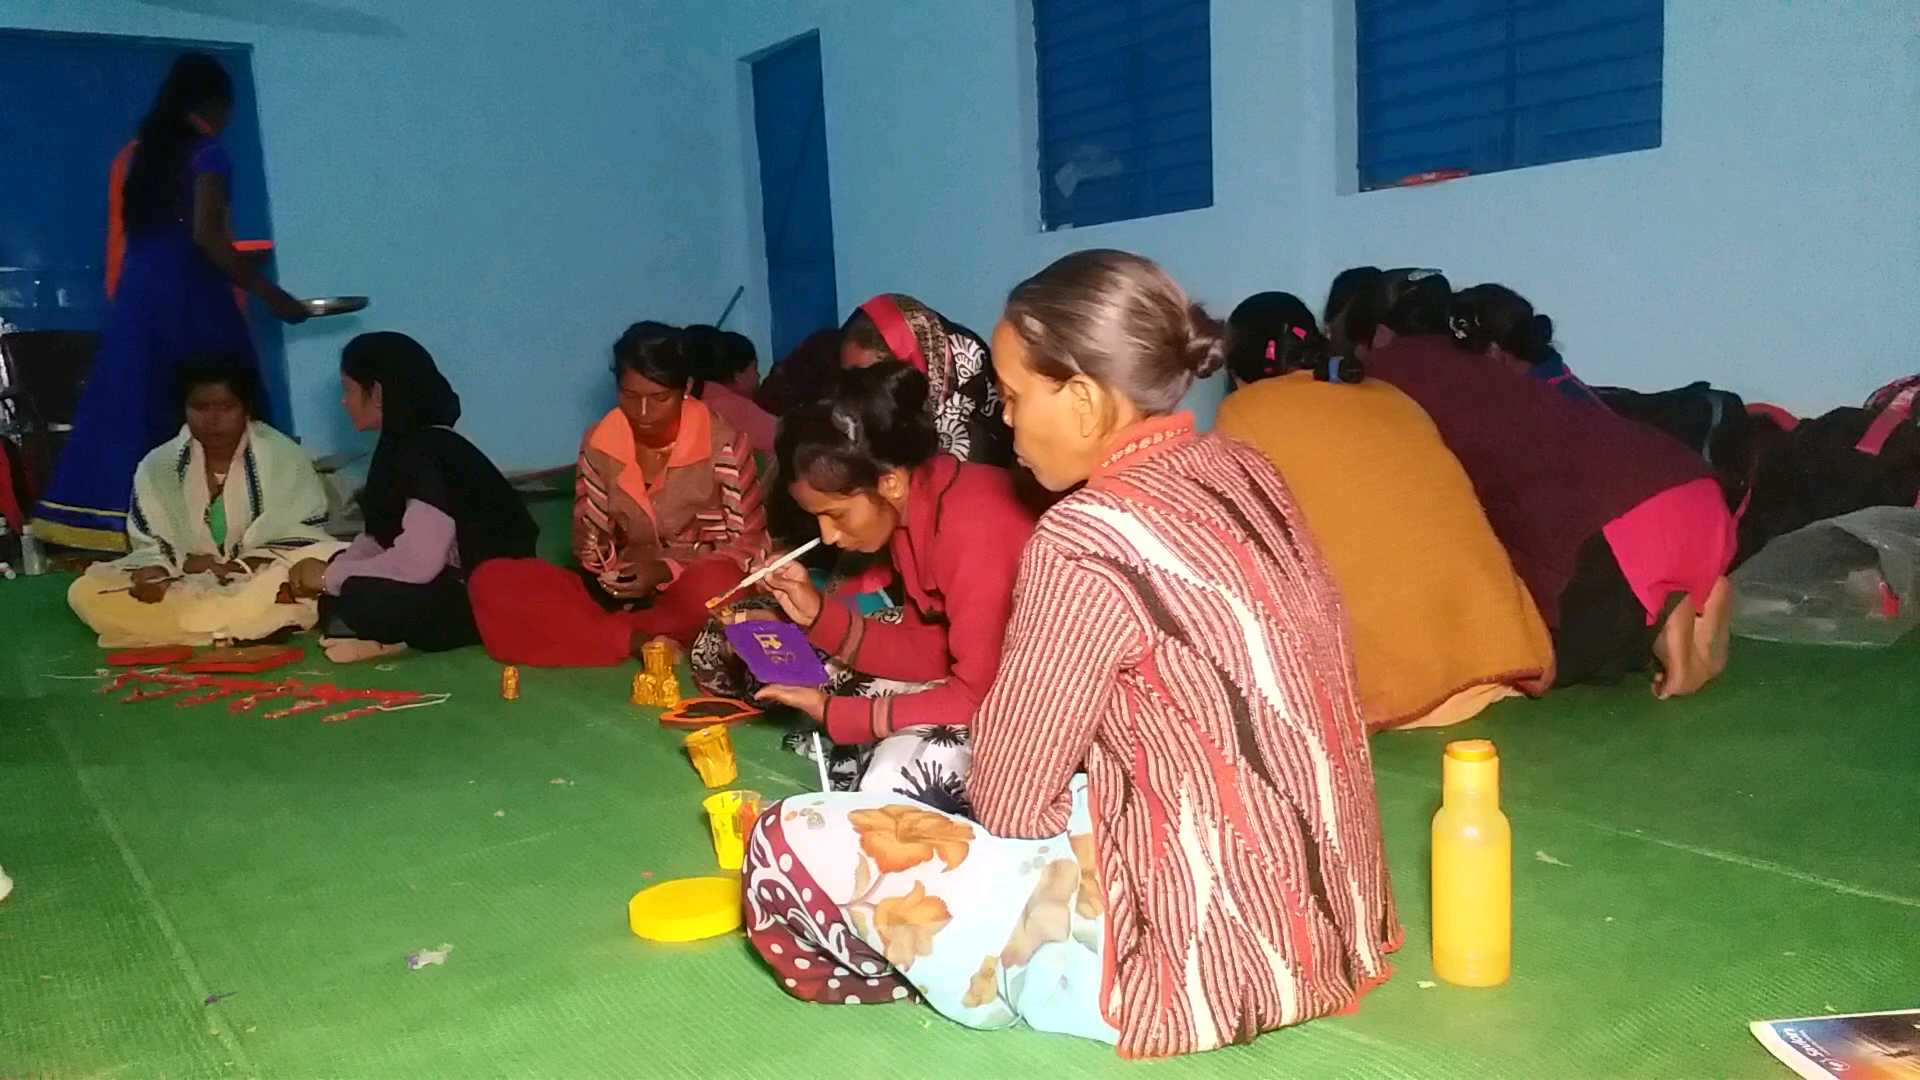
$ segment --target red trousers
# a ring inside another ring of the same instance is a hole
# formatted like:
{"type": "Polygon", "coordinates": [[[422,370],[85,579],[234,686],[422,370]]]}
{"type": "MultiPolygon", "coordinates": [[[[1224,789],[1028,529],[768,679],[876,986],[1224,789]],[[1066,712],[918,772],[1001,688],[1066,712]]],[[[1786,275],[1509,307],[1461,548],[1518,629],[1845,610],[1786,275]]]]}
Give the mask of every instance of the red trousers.
{"type": "Polygon", "coordinates": [[[475,621],[488,654],[498,662],[543,667],[597,667],[618,665],[632,657],[632,637],[667,636],[689,647],[709,618],[704,601],[735,586],[744,575],[730,559],[710,559],[692,563],[642,611],[606,611],[588,592],[580,574],[539,559],[495,559],[482,563],[469,578],[469,590],[475,621]]]}

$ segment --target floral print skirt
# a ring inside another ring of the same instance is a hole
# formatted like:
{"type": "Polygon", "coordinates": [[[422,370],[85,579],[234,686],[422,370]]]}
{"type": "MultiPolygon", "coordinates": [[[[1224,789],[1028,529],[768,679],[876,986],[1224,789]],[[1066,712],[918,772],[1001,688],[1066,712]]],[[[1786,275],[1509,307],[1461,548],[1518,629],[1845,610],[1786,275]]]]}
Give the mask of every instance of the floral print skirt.
{"type": "Polygon", "coordinates": [[[1034,1028],[1117,1044],[1118,1032],[1103,1014],[1101,999],[1106,943],[1104,897],[1098,883],[1084,776],[1075,778],[1069,831],[1052,839],[1026,840],[993,837],[973,821],[881,792],[825,793],[790,797],[767,809],[750,836],[743,885],[749,939],[788,992],[805,1001],[836,1004],[867,1004],[922,999],[949,1018],[978,1029],[1006,1028],[1022,1022],[1034,1028]]]}

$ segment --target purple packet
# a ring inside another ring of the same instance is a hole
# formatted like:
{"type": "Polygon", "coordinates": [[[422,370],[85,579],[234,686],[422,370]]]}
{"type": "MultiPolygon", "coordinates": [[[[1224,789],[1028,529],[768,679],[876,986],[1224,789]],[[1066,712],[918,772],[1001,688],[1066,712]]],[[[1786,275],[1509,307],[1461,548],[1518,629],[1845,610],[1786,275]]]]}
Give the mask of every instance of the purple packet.
{"type": "Polygon", "coordinates": [[[783,621],[753,619],[725,626],[725,636],[756,679],[766,684],[817,688],[825,686],[829,680],[827,672],[801,628],[783,621]]]}

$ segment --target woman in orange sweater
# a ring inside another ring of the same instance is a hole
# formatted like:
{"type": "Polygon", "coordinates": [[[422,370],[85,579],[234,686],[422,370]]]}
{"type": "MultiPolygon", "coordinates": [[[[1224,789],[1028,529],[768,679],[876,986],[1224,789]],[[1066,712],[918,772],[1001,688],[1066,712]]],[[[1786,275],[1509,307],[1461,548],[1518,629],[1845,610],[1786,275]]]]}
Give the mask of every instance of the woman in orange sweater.
{"type": "Polygon", "coordinates": [[[559,667],[614,666],[639,655],[644,642],[659,635],[689,644],[707,620],[706,599],[731,589],[766,548],[765,518],[753,456],[747,438],[688,392],[691,377],[680,331],[645,322],[630,327],[612,349],[619,405],[587,431],[579,451],[572,533],[577,572],[534,558],[496,560],[474,571],[470,584],[475,620],[490,657],[504,663],[559,667]]]}
{"type": "Polygon", "coordinates": [[[1346,1010],[1389,973],[1386,955],[1400,940],[1384,862],[1369,756],[1336,589],[1284,485],[1257,451],[1221,436],[1199,435],[1177,406],[1194,379],[1220,366],[1220,328],[1153,262],[1118,251],[1069,255],[1015,289],[994,338],[999,380],[1019,458],[1050,491],[1077,489],[1045,514],[1024,553],[999,677],[974,718],[975,755],[968,785],[978,824],[867,793],[797,796],[773,807],[755,826],[744,883],[751,940],[791,993],[809,1000],[863,1003],[923,996],[945,1015],[974,1027],[1029,1026],[1109,1041],[1126,1057],[1167,1056],[1249,1041],[1261,1032],[1346,1010]]]}

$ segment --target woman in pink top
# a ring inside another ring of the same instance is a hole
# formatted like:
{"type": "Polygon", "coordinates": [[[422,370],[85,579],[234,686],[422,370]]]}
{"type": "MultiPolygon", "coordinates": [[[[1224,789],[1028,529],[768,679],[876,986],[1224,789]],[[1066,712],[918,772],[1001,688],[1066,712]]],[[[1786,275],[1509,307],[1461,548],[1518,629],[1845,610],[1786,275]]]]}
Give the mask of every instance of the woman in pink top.
{"type": "Polygon", "coordinates": [[[746,437],[754,453],[772,454],[775,434],[775,418],[753,399],[760,384],[756,350],[750,340],[741,334],[705,325],[692,325],[682,331],[682,341],[692,379],[688,392],[746,437]]]}

